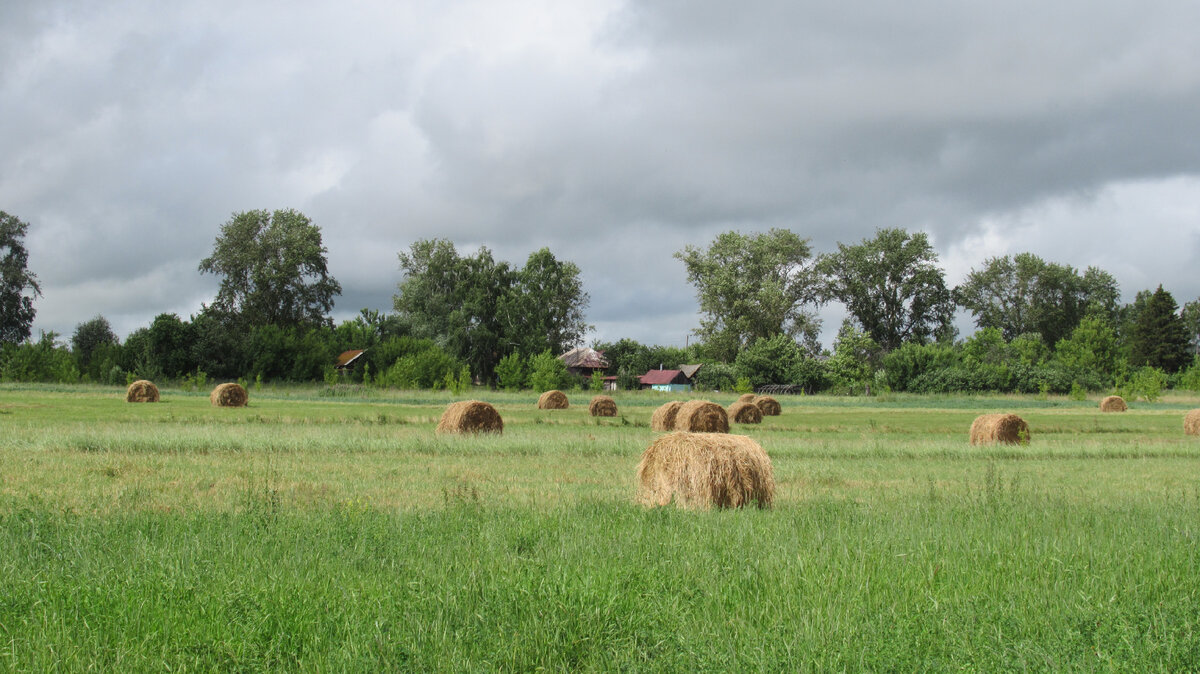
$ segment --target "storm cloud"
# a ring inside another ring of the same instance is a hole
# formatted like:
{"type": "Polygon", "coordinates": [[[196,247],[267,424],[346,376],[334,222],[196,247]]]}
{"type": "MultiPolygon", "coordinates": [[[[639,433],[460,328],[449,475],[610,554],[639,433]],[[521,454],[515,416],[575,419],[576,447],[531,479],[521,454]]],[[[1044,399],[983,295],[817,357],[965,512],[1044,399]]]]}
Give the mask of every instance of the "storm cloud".
{"type": "MultiPolygon", "coordinates": [[[[1200,72],[1200,6],[1168,1],[969,4],[932,2],[862,8],[806,2],[466,2],[112,3],[6,2],[0,41],[0,208],[29,222],[30,266],[43,283],[35,328],[70,334],[75,325],[100,312],[123,334],[170,310],[186,317],[215,295],[216,280],[196,271],[224,222],[243,209],[296,207],[322,227],[333,275],[344,285],[334,315],[344,319],[364,308],[389,310],[399,275],[396,253],[420,238],[448,237],[466,254],[483,245],[516,265],[542,245],[581,266],[596,337],[681,345],[698,322],[694,293],[673,253],[687,245],[705,246],[720,231],[789,227],[824,252],[892,226],[929,232],[952,285],[990,256],[1027,251],[1077,267],[1098,266],[1115,274],[1126,298],[1161,283],[1182,303],[1200,296],[1200,72]]],[[[840,308],[822,312],[834,324],[840,308]]]]}

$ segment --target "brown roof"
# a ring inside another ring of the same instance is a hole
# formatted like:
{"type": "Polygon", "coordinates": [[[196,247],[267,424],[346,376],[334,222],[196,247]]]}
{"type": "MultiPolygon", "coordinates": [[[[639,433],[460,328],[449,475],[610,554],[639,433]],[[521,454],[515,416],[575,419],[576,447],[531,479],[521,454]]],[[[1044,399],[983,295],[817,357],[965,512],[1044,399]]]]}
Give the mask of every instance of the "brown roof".
{"type": "Polygon", "coordinates": [[[603,354],[603,351],[597,351],[589,347],[578,347],[567,352],[559,356],[568,368],[606,369],[609,365],[603,354]]]}
{"type": "Polygon", "coordinates": [[[646,385],[662,385],[674,383],[686,383],[686,381],[675,381],[679,378],[683,378],[683,373],[679,370],[650,370],[639,378],[641,384],[646,385]]]}
{"type": "Polygon", "coordinates": [[[702,366],[702,364],[687,364],[685,365],[680,365],[680,369],[688,379],[693,379],[702,366]]]}
{"type": "Polygon", "coordinates": [[[335,367],[338,368],[343,368],[348,366],[360,356],[364,353],[364,350],[348,350],[339,355],[335,367]]]}

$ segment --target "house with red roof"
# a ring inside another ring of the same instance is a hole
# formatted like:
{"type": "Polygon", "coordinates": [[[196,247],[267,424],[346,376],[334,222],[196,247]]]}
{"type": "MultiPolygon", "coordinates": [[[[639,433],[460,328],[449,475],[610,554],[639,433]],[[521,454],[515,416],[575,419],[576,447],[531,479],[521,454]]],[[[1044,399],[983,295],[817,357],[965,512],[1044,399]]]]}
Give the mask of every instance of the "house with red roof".
{"type": "Polygon", "coordinates": [[[661,370],[651,370],[638,378],[642,389],[651,389],[659,391],[691,391],[693,387],[691,380],[686,376],[682,370],[661,370]]]}

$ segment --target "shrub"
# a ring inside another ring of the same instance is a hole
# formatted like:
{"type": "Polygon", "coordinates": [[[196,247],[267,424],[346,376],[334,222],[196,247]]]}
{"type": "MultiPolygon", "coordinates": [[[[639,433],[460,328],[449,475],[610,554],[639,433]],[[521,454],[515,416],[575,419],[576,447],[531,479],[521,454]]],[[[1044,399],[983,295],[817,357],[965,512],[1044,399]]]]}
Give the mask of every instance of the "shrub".
{"type": "Polygon", "coordinates": [[[514,352],[500,359],[496,366],[495,371],[500,386],[507,390],[514,391],[525,388],[527,380],[527,365],[521,355],[514,352]]]}
{"type": "Polygon", "coordinates": [[[715,362],[702,365],[694,380],[697,389],[703,391],[729,391],[734,389],[737,381],[736,369],[730,364],[719,362],[715,362]]]}
{"type": "Polygon", "coordinates": [[[563,361],[553,355],[551,351],[547,350],[529,359],[529,385],[536,391],[546,391],[554,389],[570,388],[571,381],[570,376],[563,361]]]}

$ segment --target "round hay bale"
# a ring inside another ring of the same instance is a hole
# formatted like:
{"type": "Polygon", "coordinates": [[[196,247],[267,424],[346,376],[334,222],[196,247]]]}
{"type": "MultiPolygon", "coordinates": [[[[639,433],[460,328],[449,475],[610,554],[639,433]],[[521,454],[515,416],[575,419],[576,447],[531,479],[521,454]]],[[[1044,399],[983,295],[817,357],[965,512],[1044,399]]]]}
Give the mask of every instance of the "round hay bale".
{"type": "Polygon", "coordinates": [[[548,409],[552,410],[559,409],[568,409],[569,403],[565,394],[558,390],[551,390],[543,393],[539,398],[537,405],[538,409],[548,409]]]}
{"type": "Polygon", "coordinates": [[[1127,411],[1128,407],[1125,400],[1119,396],[1108,396],[1101,401],[1100,406],[1100,410],[1103,412],[1123,412],[1127,411]]]}
{"type": "Polygon", "coordinates": [[[746,393],[741,395],[740,395],[736,402],[751,403],[755,400],[756,396],[752,393],[746,393]]]}
{"type": "Polygon", "coordinates": [[[236,383],[224,383],[215,387],[210,395],[210,401],[213,406],[224,407],[242,407],[247,405],[248,399],[248,395],[244,387],[236,383]]]}
{"type": "Polygon", "coordinates": [[[724,408],[715,403],[702,400],[694,400],[684,403],[679,409],[676,416],[674,430],[681,431],[717,433],[728,433],[729,429],[728,416],[724,408]]]}
{"type": "Polygon", "coordinates": [[[1020,416],[1013,414],[985,414],[977,417],[972,424],[970,431],[970,445],[976,445],[996,443],[1007,444],[1029,444],[1030,434],[1028,425],[1020,416]]]}
{"type": "Polygon", "coordinates": [[[727,414],[730,421],[743,424],[758,424],[762,422],[762,413],[758,406],[752,402],[747,402],[739,401],[732,404],[728,409],[727,414]]]}
{"type": "Polygon", "coordinates": [[[674,430],[675,421],[679,410],[683,403],[680,401],[671,401],[663,405],[656,409],[652,416],[651,423],[651,429],[655,431],[670,431],[674,430]]]}
{"type": "Polygon", "coordinates": [[[758,407],[763,416],[779,416],[781,413],[781,404],[775,398],[768,396],[757,396],[754,400],[754,404],[758,407]]]}
{"type": "Polygon", "coordinates": [[[594,417],[613,417],[617,416],[617,406],[613,398],[603,395],[597,395],[589,402],[589,414],[594,417]]]}
{"type": "Polygon", "coordinates": [[[126,402],[158,402],[160,399],[159,391],[153,382],[146,380],[136,380],[127,387],[126,402]]]}
{"type": "Polygon", "coordinates": [[[1186,435],[1200,436],[1200,409],[1195,409],[1190,411],[1185,415],[1184,422],[1184,430],[1186,435]]]}
{"type": "Polygon", "coordinates": [[[475,400],[454,402],[446,408],[436,428],[436,433],[492,433],[501,434],[503,430],[503,421],[495,407],[486,402],[475,400]]]}
{"type": "Polygon", "coordinates": [[[724,434],[673,432],[658,437],[644,453],[638,466],[638,502],[650,506],[663,506],[673,502],[682,508],[741,507],[753,504],[763,509],[772,505],[775,488],[772,465],[769,457],[757,442],[745,436],[724,434]]]}

